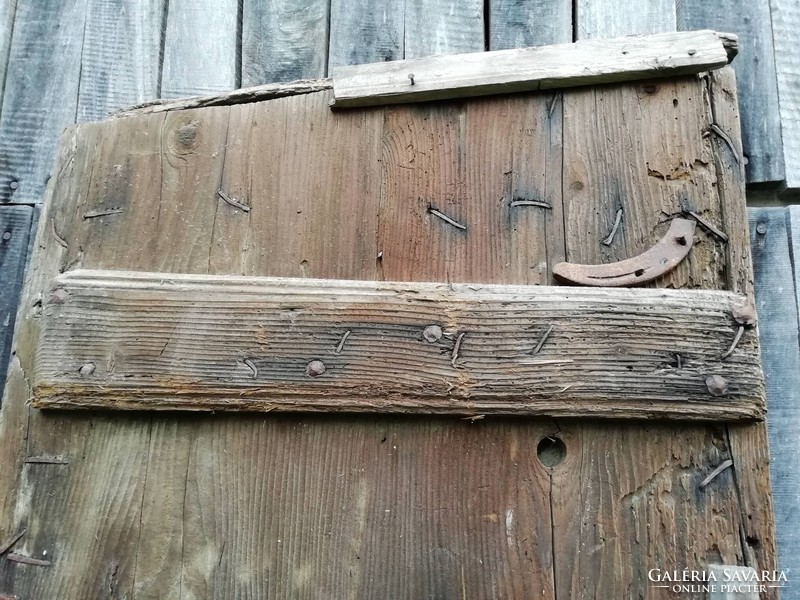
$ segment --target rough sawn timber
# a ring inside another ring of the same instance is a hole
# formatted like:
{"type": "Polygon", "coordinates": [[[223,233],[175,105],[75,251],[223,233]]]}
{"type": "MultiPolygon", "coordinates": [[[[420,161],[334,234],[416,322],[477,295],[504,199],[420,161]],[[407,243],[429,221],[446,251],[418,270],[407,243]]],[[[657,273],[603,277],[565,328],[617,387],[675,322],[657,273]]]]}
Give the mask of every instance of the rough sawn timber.
{"type": "Polygon", "coordinates": [[[739,329],[730,312],[747,299],[725,291],[515,286],[202,276],[128,272],[75,270],[57,277],[44,297],[43,334],[36,359],[33,405],[37,407],[220,410],[253,410],[523,414],[628,418],[665,417],[714,420],[762,417],[764,400],[756,332],[749,329],[730,357],[720,360],[739,329]],[[730,392],[714,398],[704,381],[713,374],[726,378],[730,392]]]}
{"type": "Polygon", "coordinates": [[[604,40],[583,40],[576,43],[455,55],[437,56],[418,59],[337,67],[333,70],[334,106],[343,107],[438,100],[472,96],[581,86],[696,73],[725,66],[735,56],[738,43],[735,35],[704,30],[700,31],[624,37],[604,40]]]}

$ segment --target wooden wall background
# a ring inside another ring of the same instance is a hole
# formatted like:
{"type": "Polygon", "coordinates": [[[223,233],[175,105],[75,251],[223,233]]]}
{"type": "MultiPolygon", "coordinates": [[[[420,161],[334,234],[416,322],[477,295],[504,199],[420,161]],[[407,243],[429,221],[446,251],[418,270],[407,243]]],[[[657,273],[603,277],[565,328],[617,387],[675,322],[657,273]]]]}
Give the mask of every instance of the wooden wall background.
{"type": "Polygon", "coordinates": [[[207,0],[0,0],[0,390],[8,359],[17,299],[59,133],[69,123],[101,119],[115,109],[160,97],[180,97],[272,82],[325,76],[337,65],[567,42],[578,39],[686,29],[711,28],[740,34],[741,53],[734,62],[738,81],[751,207],[751,232],[763,353],[768,383],[773,482],[780,564],[793,570],[797,584],[784,590],[783,598],[800,598],[800,470],[794,458],[800,449],[800,337],[797,330],[800,295],[800,207],[790,204],[800,200],[800,53],[800,4],[795,0],[653,0],[621,4],[613,0],[207,0]]]}

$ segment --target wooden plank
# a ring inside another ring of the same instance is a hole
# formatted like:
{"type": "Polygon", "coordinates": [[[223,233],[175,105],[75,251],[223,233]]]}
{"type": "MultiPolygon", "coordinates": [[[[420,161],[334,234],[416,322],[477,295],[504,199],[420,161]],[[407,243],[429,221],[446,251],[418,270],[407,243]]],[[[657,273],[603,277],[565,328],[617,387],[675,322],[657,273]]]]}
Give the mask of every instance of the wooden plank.
{"type": "Polygon", "coordinates": [[[488,3],[489,19],[489,50],[497,50],[573,42],[572,29],[572,2],[568,0],[535,0],[527,2],[520,2],[516,0],[492,0],[488,3]]]}
{"type": "Polygon", "coordinates": [[[331,19],[328,70],[344,65],[348,65],[399,60],[405,56],[404,19],[406,4],[405,0],[397,0],[377,4],[368,0],[357,2],[353,0],[332,0],[330,11],[331,19]]]}
{"type": "Polygon", "coordinates": [[[325,77],[326,71],[329,31],[329,0],[315,0],[289,1],[283,0],[243,0],[242,38],[242,86],[251,86],[274,82],[285,82],[308,78],[325,77]]]}
{"type": "Polygon", "coordinates": [[[405,0],[403,19],[404,59],[411,59],[434,55],[466,53],[485,50],[484,33],[484,3],[480,0],[405,0]]]}
{"type": "Polygon", "coordinates": [[[16,311],[23,275],[25,269],[33,208],[26,206],[0,206],[0,280],[3,284],[0,288],[0,325],[2,329],[0,335],[0,391],[4,386],[9,355],[11,347],[16,311]]]}
{"type": "Polygon", "coordinates": [[[157,98],[159,90],[161,39],[166,0],[93,0],[87,13],[82,51],[77,116],[78,121],[98,120],[107,116],[110,111],[157,98]]]}
{"type": "Polygon", "coordinates": [[[439,56],[422,59],[337,67],[333,72],[334,105],[340,107],[437,100],[470,96],[558,88],[642,79],[650,77],[696,73],[726,65],[735,53],[735,37],[706,30],[695,32],[673,33],[605,40],[587,40],[575,43],[533,48],[503,50],[463,55],[439,56]]]}
{"type": "Polygon", "coordinates": [[[576,39],[607,38],[631,35],[643,35],[676,31],[676,0],[653,0],[641,3],[622,3],[611,0],[577,0],[575,4],[576,39]]]}
{"type": "Polygon", "coordinates": [[[775,513],[775,525],[778,549],[778,566],[791,574],[800,572],[800,533],[795,526],[800,499],[800,471],[797,467],[797,446],[800,439],[800,352],[798,330],[797,287],[788,280],[788,274],[797,272],[792,262],[799,256],[792,252],[797,224],[792,222],[792,212],[797,213],[796,208],[753,208],[749,209],[753,256],[755,271],[755,291],[759,320],[759,333],[762,343],[762,357],[765,373],[769,411],[769,441],[771,460],[770,466],[775,513]]]}
{"type": "Polygon", "coordinates": [[[241,409],[378,411],[541,414],[566,416],[651,417],[656,415],[700,419],[752,418],[761,416],[763,393],[755,331],[744,335],[731,356],[721,361],[737,329],[730,312],[745,299],[726,292],[614,289],[571,289],[465,284],[381,283],[335,280],[181,276],[135,272],[74,270],[55,279],[45,297],[43,335],[37,355],[33,405],[37,407],[82,407],[211,410],[241,409]],[[705,379],[713,374],[727,379],[729,390],[720,400],[711,395],[705,379]],[[550,331],[545,352],[534,351],[545,332],[550,331]],[[679,370],[671,364],[678,353],[687,364],[679,370]]]}
{"type": "Polygon", "coordinates": [[[784,180],[783,154],[775,61],[773,49],[773,33],[768,2],[742,2],[738,0],[728,0],[713,2],[702,0],[683,0],[679,5],[679,29],[691,30],[703,28],[714,28],[732,32],[739,35],[741,42],[740,55],[733,64],[737,75],[738,96],[742,117],[742,135],[748,180],[753,183],[784,180]]]}
{"type": "Polygon", "coordinates": [[[238,18],[238,0],[221,0],[208,4],[199,4],[192,0],[170,0],[164,37],[164,54],[160,96],[165,99],[227,91],[239,86],[237,37],[238,18]]]}
{"type": "Polygon", "coordinates": [[[11,41],[12,37],[17,0],[0,0],[0,110],[1,110],[4,85],[11,41]]]}
{"type": "Polygon", "coordinates": [[[794,49],[800,41],[800,6],[791,0],[771,0],[770,4],[773,36],[775,66],[777,73],[780,121],[782,135],[785,176],[786,186],[794,191],[800,189],[800,62],[794,49]]]}
{"type": "Polygon", "coordinates": [[[0,202],[25,203],[38,203],[42,201],[46,182],[53,162],[58,136],[65,124],[74,122],[77,109],[85,17],[88,4],[81,0],[50,1],[32,0],[18,0],[0,121],[0,155],[4,157],[0,165],[0,202]]]}
{"type": "Polygon", "coordinates": [[[790,244],[791,244],[790,250],[792,258],[792,262],[795,285],[795,291],[797,298],[798,311],[800,312],[800,207],[796,206],[789,206],[787,209],[787,224],[790,244]]]}

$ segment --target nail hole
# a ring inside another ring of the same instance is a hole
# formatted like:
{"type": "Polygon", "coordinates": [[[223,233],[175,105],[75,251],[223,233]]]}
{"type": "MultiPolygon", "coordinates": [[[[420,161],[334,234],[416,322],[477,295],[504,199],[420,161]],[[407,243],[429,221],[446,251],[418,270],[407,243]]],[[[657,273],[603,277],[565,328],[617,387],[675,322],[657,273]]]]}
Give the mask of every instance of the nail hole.
{"type": "Polygon", "coordinates": [[[537,446],[537,455],[540,462],[547,468],[553,468],[560,464],[566,456],[566,447],[563,441],[557,437],[547,436],[540,440],[537,446]]]}
{"type": "Polygon", "coordinates": [[[640,269],[642,268],[635,270],[634,275],[637,277],[641,277],[644,273],[644,269],[640,269]]]}
{"type": "Polygon", "coordinates": [[[681,246],[686,246],[687,242],[685,236],[680,236],[676,238],[676,242],[681,246]]]}

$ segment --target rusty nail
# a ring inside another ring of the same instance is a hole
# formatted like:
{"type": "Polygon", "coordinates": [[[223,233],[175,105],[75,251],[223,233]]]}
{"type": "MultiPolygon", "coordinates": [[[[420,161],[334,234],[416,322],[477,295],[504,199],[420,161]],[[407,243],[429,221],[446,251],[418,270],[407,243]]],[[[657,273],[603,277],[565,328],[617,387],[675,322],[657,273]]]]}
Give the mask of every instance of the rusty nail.
{"type": "Polygon", "coordinates": [[[306,368],[306,375],[310,377],[316,377],[321,375],[325,373],[326,368],[323,362],[319,360],[314,360],[309,362],[306,368]]]}
{"type": "Polygon", "coordinates": [[[750,302],[733,307],[731,312],[735,321],[741,325],[750,326],[754,325],[756,323],[757,319],[755,308],[750,302]]]}
{"type": "Polygon", "coordinates": [[[58,288],[52,292],[50,300],[52,304],[64,304],[69,298],[69,292],[62,288],[58,288]]]}
{"type": "Polygon", "coordinates": [[[440,340],[443,334],[440,326],[436,325],[428,325],[423,331],[423,336],[426,341],[430,343],[434,343],[440,340]]]}
{"type": "Polygon", "coordinates": [[[93,362],[89,362],[80,367],[79,372],[81,377],[89,377],[94,373],[95,369],[95,365],[93,362]]]}
{"type": "Polygon", "coordinates": [[[719,375],[711,375],[706,378],[705,381],[708,390],[711,395],[717,397],[726,395],[728,392],[727,380],[719,375]]]}

